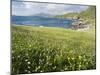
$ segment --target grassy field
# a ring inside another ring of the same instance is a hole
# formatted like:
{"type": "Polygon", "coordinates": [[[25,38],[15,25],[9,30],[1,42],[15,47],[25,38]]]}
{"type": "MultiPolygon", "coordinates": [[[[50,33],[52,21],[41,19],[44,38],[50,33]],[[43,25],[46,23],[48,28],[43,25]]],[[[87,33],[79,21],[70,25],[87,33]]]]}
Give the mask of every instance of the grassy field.
{"type": "Polygon", "coordinates": [[[12,26],[12,74],[32,73],[43,72],[47,72],[64,71],[68,71],[85,70],[94,69],[96,68],[95,55],[96,48],[95,47],[95,32],[88,31],[86,32],[73,30],[61,28],[43,27],[25,26],[12,26]]]}

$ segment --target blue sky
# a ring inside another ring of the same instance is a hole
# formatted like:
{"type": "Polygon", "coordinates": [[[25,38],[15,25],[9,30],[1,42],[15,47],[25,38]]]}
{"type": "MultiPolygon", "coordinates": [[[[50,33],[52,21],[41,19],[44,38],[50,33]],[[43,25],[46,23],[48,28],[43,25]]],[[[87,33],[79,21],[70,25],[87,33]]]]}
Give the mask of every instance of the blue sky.
{"type": "Polygon", "coordinates": [[[39,14],[41,13],[53,15],[59,15],[71,12],[79,12],[84,10],[88,8],[88,6],[80,5],[71,5],[65,4],[67,5],[63,4],[56,4],[46,3],[42,3],[28,2],[22,2],[12,1],[12,15],[27,16],[39,14]]]}

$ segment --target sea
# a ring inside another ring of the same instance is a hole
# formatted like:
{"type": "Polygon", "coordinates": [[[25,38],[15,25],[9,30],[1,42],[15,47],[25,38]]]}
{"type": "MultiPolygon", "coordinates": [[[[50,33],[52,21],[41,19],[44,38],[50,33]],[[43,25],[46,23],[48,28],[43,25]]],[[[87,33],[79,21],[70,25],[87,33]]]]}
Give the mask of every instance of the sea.
{"type": "Polygon", "coordinates": [[[11,18],[11,22],[12,24],[21,25],[35,26],[37,26],[44,27],[42,26],[47,27],[59,27],[66,28],[70,28],[73,22],[73,20],[69,19],[65,19],[52,17],[48,17],[38,16],[12,16],[11,18]]]}

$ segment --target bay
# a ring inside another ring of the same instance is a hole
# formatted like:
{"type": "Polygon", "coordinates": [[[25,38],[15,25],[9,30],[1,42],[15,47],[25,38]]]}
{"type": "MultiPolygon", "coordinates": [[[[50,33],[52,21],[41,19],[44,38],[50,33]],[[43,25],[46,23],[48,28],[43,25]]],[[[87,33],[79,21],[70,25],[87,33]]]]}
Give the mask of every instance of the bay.
{"type": "Polygon", "coordinates": [[[34,16],[12,16],[11,18],[12,24],[25,25],[38,26],[52,27],[60,27],[67,28],[71,27],[71,26],[73,22],[73,20],[69,19],[53,18],[48,17],[34,16]]]}

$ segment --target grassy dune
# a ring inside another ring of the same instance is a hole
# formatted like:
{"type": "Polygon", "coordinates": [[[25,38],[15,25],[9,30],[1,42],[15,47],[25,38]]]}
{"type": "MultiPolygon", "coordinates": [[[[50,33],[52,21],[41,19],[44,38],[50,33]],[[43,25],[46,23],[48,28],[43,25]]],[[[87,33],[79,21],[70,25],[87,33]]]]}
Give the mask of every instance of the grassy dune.
{"type": "Polygon", "coordinates": [[[45,72],[63,71],[85,70],[94,69],[96,68],[95,55],[95,32],[88,31],[86,32],[78,31],[67,29],[60,28],[44,27],[40,27],[22,26],[12,26],[12,74],[30,73],[45,72]]]}

